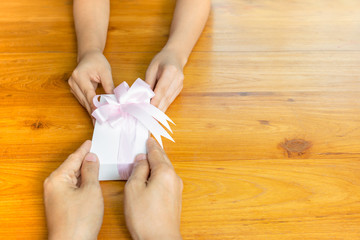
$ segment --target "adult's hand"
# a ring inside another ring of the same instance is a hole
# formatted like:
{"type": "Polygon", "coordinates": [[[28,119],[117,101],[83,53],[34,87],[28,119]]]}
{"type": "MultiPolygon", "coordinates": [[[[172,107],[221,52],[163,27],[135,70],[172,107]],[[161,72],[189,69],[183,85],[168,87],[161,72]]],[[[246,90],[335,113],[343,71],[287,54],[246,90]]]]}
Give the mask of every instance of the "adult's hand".
{"type": "Polygon", "coordinates": [[[142,154],[137,156],[135,160],[133,171],[125,186],[124,195],[124,210],[127,227],[133,239],[155,239],[159,240],[164,239],[181,239],[180,228],[181,203],[183,186],[182,181],[179,176],[175,173],[173,166],[163,150],[153,138],[149,138],[147,145],[148,155],[142,154]]]}
{"type": "Polygon", "coordinates": [[[53,172],[44,182],[44,198],[49,239],[73,239],[88,240],[96,239],[101,227],[104,211],[104,206],[102,192],[98,181],[99,163],[97,156],[89,152],[91,145],[91,141],[87,141],[65,160],[60,167],[53,172]]]}

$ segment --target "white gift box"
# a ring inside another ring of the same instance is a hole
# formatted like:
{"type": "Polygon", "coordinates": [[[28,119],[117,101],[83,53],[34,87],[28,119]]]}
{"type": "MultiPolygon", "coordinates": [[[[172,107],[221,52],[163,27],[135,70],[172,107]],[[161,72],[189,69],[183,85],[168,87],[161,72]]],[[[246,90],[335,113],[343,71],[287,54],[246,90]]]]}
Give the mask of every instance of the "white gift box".
{"type": "Polygon", "coordinates": [[[149,131],[141,124],[137,120],[133,121],[124,121],[124,125],[114,128],[107,122],[101,124],[97,121],[95,124],[92,142],[91,152],[96,154],[98,156],[100,163],[99,176],[99,180],[127,180],[131,173],[134,159],[139,154],[146,153],[146,142],[149,136],[149,131]],[[119,148],[120,144],[128,141],[134,143],[132,147],[123,150],[128,152],[121,153],[119,148]],[[126,139],[130,136],[126,136],[122,134],[124,127],[129,128],[133,128],[132,130],[136,134],[131,137],[134,139],[126,139]]]}
{"type": "Polygon", "coordinates": [[[114,91],[115,94],[108,94],[100,95],[100,102],[97,95],[94,99],[94,104],[98,107],[92,114],[97,120],[95,124],[92,142],[92,146],[90,151],[98,156],[100,163],[99,180],[127,180],[131,173],[135,157],[139,154],[146,153],[146,142],[149,136],[149,130],[162,146],[161,135],[173,141],[171,137],[161,125],[157,121],[161,122],[170,132],[171,130],[167,122],[168,121],[172,122],[165,114],[150,104],[150,99],[154,94],[148,85],[140,79],[137,79],[130,89],[125,82],[118,86],[114,91]]]}

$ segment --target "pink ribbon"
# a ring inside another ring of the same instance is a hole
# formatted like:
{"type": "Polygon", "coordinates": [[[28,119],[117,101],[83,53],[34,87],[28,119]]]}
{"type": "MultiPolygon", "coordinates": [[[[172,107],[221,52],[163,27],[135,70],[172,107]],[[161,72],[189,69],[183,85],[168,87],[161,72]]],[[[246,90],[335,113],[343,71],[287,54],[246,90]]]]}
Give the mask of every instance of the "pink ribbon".
{"type": "MultiPolygon", "coordinates": [[[[164,128],[159,123],[159,122],[164,126],[172,133],[171,129],[167,121],[174,123],[168,116],[154,106],[150,104],[150,99],[155,96],[155,95],[149,85],[139,78],[138,78],[130,88],[128,84],[124,82],[114,89],[115,100],[113,95],[101,95],[102,101],[98,101],[100,95],[96,95],[93,99],[94,104],[97,108],[92,114],[100,124],[108,122],[111,127],[122,127],[123,136],[121,136],[119,150],[119,155],[124,154],[132,148],[131,143],[132,145],[131,139],[134,138],[135,133],[132,126],[138,121],[147,129],[148,129],[163,148],[161,137],[162,136],[174,142],[172,138],[164,128]]],[[[119,174],[121,170],[119,165],[119,174]]]]}

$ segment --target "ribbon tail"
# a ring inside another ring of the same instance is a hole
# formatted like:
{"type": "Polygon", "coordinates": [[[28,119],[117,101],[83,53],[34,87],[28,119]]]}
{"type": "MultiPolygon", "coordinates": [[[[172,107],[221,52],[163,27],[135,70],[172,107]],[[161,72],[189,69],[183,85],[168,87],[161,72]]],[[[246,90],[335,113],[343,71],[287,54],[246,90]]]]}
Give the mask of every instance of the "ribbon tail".
{"type": "Polygon", "coordinates": [[[140,108],[134,105],[129,105],[124,108],[124,110],[135,118],[147,128],[154,136],[159,143],[161,143],[161,136],[162,136],[174,142],[175,142],[172,138],[160,124],[151,116],[146,113],[140,108]]]}
{"type": "Polygon", "coordinates": [[[163,125],[172,133],[173,133],[167,121],[168,121],[175,125],[175,123],[164,113],[160,110],[154,106],[150,104],[144,103],[140,104],[137,104],[137,106],[150,115],[158,121],[163,125]]]}

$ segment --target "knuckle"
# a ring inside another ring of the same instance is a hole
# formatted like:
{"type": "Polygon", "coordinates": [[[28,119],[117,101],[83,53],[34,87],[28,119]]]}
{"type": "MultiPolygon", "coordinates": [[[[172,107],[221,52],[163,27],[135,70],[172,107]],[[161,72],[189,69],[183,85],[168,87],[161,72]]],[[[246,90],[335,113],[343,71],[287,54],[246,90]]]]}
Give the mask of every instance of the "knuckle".
{"type": "Polygon", "coordinates": [[[179,84],[182,88],[183,86],[184,80],[184,76],[181,72],[181,76],[179,78],[179,84]]]}
{"type": "Polygon", "coordinates": [[[158,101],[159,103],[160,101],[163,95],[164,96],[166,92],[166,89],[162,87],[160,88],[159,86],[156,90],[156,91],[155,95],[156,94],[154,99],[157,99],[158,101]]]}
{"type": "Polygon", "coordinates": [[[132,192],[136,189],[137,185],[137,183],[136,179],[132,178],[131,178],[126,182],[124,190],[125,194],[131,193],[132,192]]]}
{"type": "Polygon", "coordinates": [[[175,73],[179,71],[179,70],[176,66],[172,65],[169,65],[165,66],[165,71],[168,71],[170,73],[175,73]]]}
{"type": "Polygon", "coordinates": [[[46,178],[43,183],[43,188],[44,186],[45,191],[49,189],[47,188],[50,188],[51,182],[50,176],[46,178]]]}
{"type": "Polygon", "coordinates": [[[68,159],[74,159],[78,157],[78,155],[75,151],[74,153],[71,153],[68,157],[68,159]]]}
{"type": "Polygon", "coordinates": [[[72,73],[71,75],[71,79],[72,81],[76,82],[79,77],[79,72],[76,68],[72,73]]]}
{"type": "Polygon", "coordinates": [[[149,150],[148,154],[151,155],[155,155],[155,156],[159,155],[163,155],[163,153],[161,149],[159,149],[159,147],[155,145],[155,147],[149,150]]]}
{"type": "Polygon", "coordinates": [[[150,64],[146,71],[145,75],[148,76],[149,76],[150,72],[151,74],[152,68],[152,63],[150,63],[150,64]]]}
{"type": "Polygon", "coordinates": [[[148,69],[155,67],[159,65],[159,62],[157,58],[156,59],[156,55],[151,61],[149,65],[148,69]]]}
{"type": "Polygon", "coordinates": [[[171,168],[166,164],[161,164],[158,169],[159,173],[159,174],[163,180],[163,181],[171,184],[176,182],[177,176],[174,170],[171,168]]]}
{"type": "Polygon", "coordinates": [[[54,173],[53,173],[45,179],[43,183],[43,187],[45,192],[49,192],[53,190],[54,188],[55,190],[54,183],[54,173]]]}
{"type": "Polygon", "coordinates": [[[111,69],[111,65],[106,62],[100,66],[99,70],[103,72],[111,72],[112,68],[111,69]]]}
{"type": "Polygon", "coordinates": [[[151,100],[151,104],[155,106],[156,107],[158,107],[160,103],[160,99],[156,98],[155,98],[151,100]]]}

